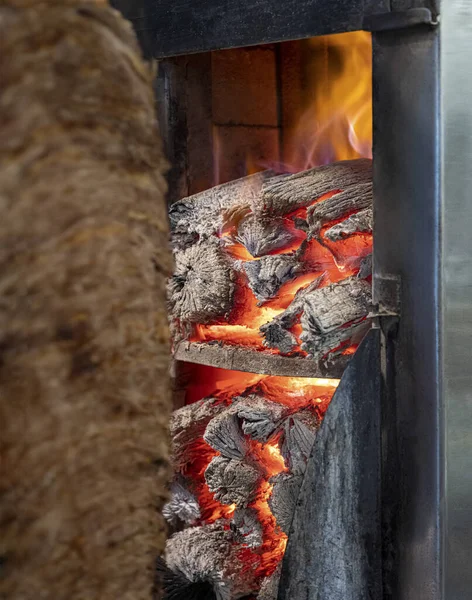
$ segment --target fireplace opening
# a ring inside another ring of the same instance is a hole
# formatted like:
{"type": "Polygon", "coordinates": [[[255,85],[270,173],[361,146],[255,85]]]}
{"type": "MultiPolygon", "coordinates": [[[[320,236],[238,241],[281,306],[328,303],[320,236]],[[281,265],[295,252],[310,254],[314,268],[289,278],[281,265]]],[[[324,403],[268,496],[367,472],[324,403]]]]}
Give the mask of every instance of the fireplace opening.
{"type": "Polygon", "coordinates": [[[167,291],[173,340],[175,408],[171,426],[175,474],[172,498],[164,510],[171,529],[163,569],[169,597],[248,598],[277,599],[282,561],[306,467],[325,414],[346,367],[369,329],[372,298],[372,103],[370,34],[355,32],[265,46],[229,50],[165,60],[161,66],[161,126],[173,167],[169,177],[169,209],[175,270],[167,291]]]}

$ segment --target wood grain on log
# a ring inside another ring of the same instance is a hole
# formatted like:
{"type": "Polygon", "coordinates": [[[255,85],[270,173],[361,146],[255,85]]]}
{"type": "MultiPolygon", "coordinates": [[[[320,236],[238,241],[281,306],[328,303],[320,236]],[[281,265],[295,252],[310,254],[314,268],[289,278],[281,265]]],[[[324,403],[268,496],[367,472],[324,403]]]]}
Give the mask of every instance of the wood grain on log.
{"type": "Polygon", "coordinates": [[[281,453],[284,458],[285,464],[291,473],[296,474],[302,474],[305,472],[306,464],[312,448],[320,423],[319,417],[312,410],[303,410],[294,414],[285,420],[283,430],[283,434],[280,441],[281,449],[281,453]]]}
{"type": "Polygon", "coordinates": [[[190,342],[182,341],[177,344],[174,349],[174,356],[177,360],[212,366],[225,369],[262,374],[295,377],[318,377],[339,378],[342,374],[344,368],[339,368],[335,365],[331,365],[329,370],[324,369],[317,361],[296,357],[287,357],[242,347],[209,343],[190,342]]]}
{"type": "Polygon", "coordinates": [[[305,268],[303,264],[295,253],[283,254],[266,256],[254,261],[248,261],[243,263],[243,268],[247,276],[249,286],[255,296],[260,302],[264,302],[275,297],[283,284],[287,283],[303,272],[305,268]]]}
{"type": "Polygon", "coordinates": [[[288,534],[290,529],[300,489],[302,484],[303,478],[301,474],[282,473],[271,478],[270,482],[273,486],[272,492],[268,502],[272,513],[276,519],[277,524],[284,533],[288,534]]]}
{"type": "Polygon", "coordinates": [[[243,459],[247,451],[247,444],[239,423],[237,400],[232,405],[224,410],[212,419],[210,421],[207,426],[203,437],[204,441],[223,456],[230,459],[234,458],[239,459],[243,459]]]}
{"type": "Polygon", "coordinates": [[[305,474],[290,532],[281,575],[278,600],[291,600],[295,598],[317,598],[321,600],[355,600],[381,597],[381,554],[379,497],[380,453],[380,352],[379,331],[372,331],[364,341],[349,365],[331,402],[315,441],[305,474]]]}
{"type": "Polygon", "coordinates": [[[285,221],[281,218],[270,218],[264,219],[252,213],[239,223],[235,240],[243,244],[253,257],[257,258],[283,248],[292,242],[296,239],[294,232],[288,229],[285,221]]]}
{"type": "Polygon", "coordinates": [[[368,159],[356,159],[358,160],[343,161],[319,167],[293,175],[265,182],[262,187],[262,201],[259,209],[263,214],[274,215],[284,215],[298,208],[307,206],[326,193],[335,190],[344,190],[349,187],[372,182],[372,161],[368,159]]]}
{"type": "Polygon", "coordinates": [[[248,396],[240,399],[235,399],[238,417],[242,420],[242,429],[244,433],[253,439],[262,443],[267,443],[273,435],[277,432],[283,421],[290,412],[290,408],[285,405],[279,404],[275,402],[267,400],[263,397],[252,394],[248,396]]]}
{"type": "Polygon", "coordinates": [[[373,212],[372,208],[367,208],[352,215],[340,223],[333,226],[324,233],[324,237],[329,240],[335,242],[349,237],[358,233],[371,233],[373,226],[373,212]]]}

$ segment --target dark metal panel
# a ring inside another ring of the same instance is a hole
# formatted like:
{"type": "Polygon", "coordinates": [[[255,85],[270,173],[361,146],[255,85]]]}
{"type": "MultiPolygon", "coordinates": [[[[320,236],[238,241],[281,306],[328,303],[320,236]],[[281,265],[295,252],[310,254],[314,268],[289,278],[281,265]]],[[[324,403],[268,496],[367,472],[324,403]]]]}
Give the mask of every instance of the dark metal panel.
{"type": "Polygon", "coordinates": [[[381,600],[380,512],[379,495],[380,473],[380,353],[379,330],[371,330],[348,365],[328,409],[311,453],[293,521],[283,564],[278,600],[381,600]]]}
{"type": "MultiPolygon", "coordinates": [[[[113,4],[132,20],[147,55],[159,57],[205,51],[216,49],[261,44],[277,41],[306,38],[311,36],[362,29],[365,0],[172,0],[141,0],[138,7],[128,0],[113,0],[113,4]]],[[[369,10],[384,10],[388,3],[384,0],[368,0],[369,10]]]]}
{"type": "Polygon", "coordinates": [[[442,4],[441,37],[441,75],[443,160],[442,201],[443,240],[442,247],[442,346],[446,472],[445,493],[446,515],[444,531],[445,537],[444,599],[465,600],[472,596],[472,372],[470,357],[472,350],[472,215],[471,183],[472,137],[472,72],[472,4],[465,0],[445,0],[442,4]]]}
{"type": "Polygon", "coordinates": [[[439,310],[438,289],[439,261],[439,101],[438,97],[439,31],[427,26],[406,30],[378,33],[373,35],[374,171],[375,214],[374,247],[374,302],[382,302],[382,287],[378,282],[395,276],[401,279],[401,315],[397,331],[388,328],[391,323],[388,318],[380,318],[384,331],[384,374],[388,389],[395,391],[383,397],[383,465],[382,502],[384,599],[389,600],[437,600],[441,599],[440,534],[441,469],[440,454],[440,409],[438,345],[439,310]]]}

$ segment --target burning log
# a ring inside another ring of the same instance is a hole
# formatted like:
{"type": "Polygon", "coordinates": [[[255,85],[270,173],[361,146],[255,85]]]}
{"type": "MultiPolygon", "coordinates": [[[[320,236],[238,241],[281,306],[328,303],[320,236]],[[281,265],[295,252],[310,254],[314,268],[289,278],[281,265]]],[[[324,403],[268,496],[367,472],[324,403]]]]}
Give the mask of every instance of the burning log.
{"type": "Polygon", "coordinates": [[[295,509],[299,492],[303,479],[302,475],[286,473],[282,473],[271,478],[270,482],[273,486],[272,492],[268,502],[270,509],[276,520],[278,526],[282,531],[288,535],[295,509]]]}
{"type": "Polygon", "coordinates": [[[205,479],[210,490],[214,494],[215,498],[223,504],[229,505],[234,504],[238,507],[245,508],[250,503],[256,499],[260,485],[263,480],[263,474],[255,465],[235,459],[231,459],[221,456],[215,456],[209,464],[205,472],[205,479]]]}
{"type": "Polygon", "coordinates": [[[265,399],[265,398],[255,395],[251,395],[241,399],[237,406],[238,415],[242,421],[242,431],[253,439],[262,443],[266,443],[277,431],[290,410],[288,407],[265,399]]]}
{"type": "Polygon", "coordinates": [[[366,327],[359,327],[359,322],[365,319],[369,311],[371,300],[371,288],[367,281],[352,277],[342,281],[314,291],[305,297],[304,308],[301,318],[302,332],[300,337],[302,341],[302,349],[319,360],[329,352],[360,333],[366,327]]]}
{"type": "Polygon", "coordinates": [[[308,410],[304,410],[290,416],[284,423],[283,434],[281,440],[281,452],[285,462],[290,472],[297,475],[301,475],[305,472],[307,461],[314,443],[317,432],[320,426],[320,418],[312,411],[308,410]]]}
{"type": "Polygon", "coordinates": [[[270,576],[265,578],[261,586],[260,591],[257,597],[257,600],[277,600],[278,594],[279,585],[281,576],[282,568],[282,562],[280,562],[274,572],[270,576]]]}
{"type": "Polygon", "coordinates": [[[258,586],[255,571],[242,563],[239,557],[242,548],[235,533],[222,522],[191,528],[175,534],[169,539],[166,546],[165,561],[158,561],[158,573],[163,581],[166,600],[199,600],[205,598],[214,598],[218,600],[236,600],[257,591],[258,586]]]}
{"type": "Polygon", "coordinates": [[[340,223],[336,224],[325,232],[324,237],[329,240],[335,242],[359,233],[371,233],[373,226],[373,212],[372,208],[368,208],[352,215],[340,223]]]}
{"type": "MultiPolygon", "coordinates": [[[[318,238],[321,230],[323,226],[331,222],[341,219],[347,215],[368,209],[372,206],[373,196],[372,184],[370,179],[368,183],[361,182],[342,189],[345,190],[329,198],[319,202],[308,208],[307,212],[308,234],[308,238],[318,238]]],[[[354,227],[356,222],[354,219],[349,226],[354,227]]],[[[337,228],[331,235],[336,237],[337,228]]],[[[372,224],[370,220],[370,231],[372,228],[372,224]]],[[[349,221],[349,217],[343,223],[349,221]]],[[[352,231],[351,235],[357,231],[352,231]]]]}
{"type": "Polygon", "coordinates": [[[277,293],[283,284],[293,279],[306,269],[296,253],[285,254],[266,256],[258,260],[243,263],[243,267],[248,279],[249,287],[260,302],[264,302],[275,297],[277,293]]]}
{"type": "Polygon", "coordinates": [[[188,490],[183,478],[179,477],[172,482],[171,489],[171,500],[163,506],[163,515],[168,523],[175,526],[180,522],[187,524],[191,524],[201,517],[199,503],[194,495],[188,490]]]}
{"type": "Polygon", "coordinates": [[[295,336],[289,331],[298,321],[303,310],[303,306],[305,297],[318,288],[324,277],[319,277],[307,286],[296,293],[294,299],[286,310],[271,321],[259,328],[264,337],[264,344],[268,347],[277,349],[283,354],[288,354],[295,350],[298,343],[295,336]]]}
{"type": "Polygon", "coordinates": [[[259,206],[259,211],[265,214],[274,215],[284,215],[298,208],[308,206],[316,199],[333,190],[343,190],[352,186],[356,187],[372,181],[372,161],[368,159],[343,161],[319,167],[293,175],[281,178],[268,179],[262,186],[262,201],[259,206]]]}
{"type": "MultiPolygon", "coordinates": [[[[174,471],[179,472],[184,468],[186,464],[192,460],[192,447],[198,441],[202,439],[206,428],[211,419],[217,416],[226,406],[221,400],[213,398],[206,398],[187,406],[183,407],[172,414],[170,424],[170,429],[172,440],[173,459],[174,471]]],[[[196,448],[195,451],[198,455],[200,449],[196,448]]]]}
{"type": "Polygon", "coordinates": [[[262,545],[263,539],[263,529],[256,511],[250,508],[244,509],[237,509],[233,515],[232,524],[233,528],[240,538],[242,544],[250,548],[256,548],[262,545]]]}
{"type": "Polygon", "coordinates": [[[204,434],[204,441],[208,444],[215,450],[221,453],[222,456],[231,459],[242,459],[246,455],[247,449],[247,444],[240,427],[238,416],[238,406],[234,404],[218,415],[209,422],[204,434]]]}
{"type": "Polygon", "coordinates": [[[284,220],[280,218],[272,219],[262,219],[258,216],[252,214],[242,220],[238,226],[236,240],[244,245],[253,257],[260,257],[281,249],[287,246],[295,240],[296,236],[294,232],[288,229],[284,220]]]}
{"type": "Polygon", "coordinates": [[[234,282],[233,284],[234,271],[230,267],[228,259],[218,244],[209,242],[204,244],[197,244],[175,254],[175,272],[168,285],[168,301],[171,314],[174,320],[190,323],[209,323],[223,317],[229,313],[233,305],[234,282]]]}

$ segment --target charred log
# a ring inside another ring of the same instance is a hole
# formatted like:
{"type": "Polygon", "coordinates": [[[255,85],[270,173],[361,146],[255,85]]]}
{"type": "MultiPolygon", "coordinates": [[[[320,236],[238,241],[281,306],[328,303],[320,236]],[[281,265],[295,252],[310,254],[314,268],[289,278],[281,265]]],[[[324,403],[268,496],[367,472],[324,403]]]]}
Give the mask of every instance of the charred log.
{"type": "Polygon", "coordinates": [[[246,455],[247,449],[247,444],[241,429],[238,416],[238,408],[237,404],[233,404],[218,415],[209,422],[204,434],[204,441],[223,456],[230,459],[242,459],[246,455]]]}
{"type": "Polygon", "coordinates": [[[237,533],[240,543],[250,548],[256,548],[262,545],[263,539],[263,529],[257,513],[254,509],[247,508],[245,509],[237,509],[234,513],[232,522],[232,526],[235,532],[237,533]]]}
{"type": "Polygon", "coordinates": [[[280,580],[282,568],[282,562],[280,562],[275,571],[268,577],[266,577],[262,583],[259,593],[256,600],[277,600],[280,580]]]}
{"type": "Polygon", "coordinates": [[[258,260],[243,263],[243,267],[248,279],[249,287],[260,302],[264,302],[275,297],[283,284],[291,280],[304,271],[304,266],[300,261],[296,254],[283,254],[277,255],[265,256],[258,260]]]}
{"type": "Polygon", "coordinates": [[[229,505],[234,504],[238,507],[244,508],[257,497],[259,487],[263,480],[261,471],[254,465],[235,459],[229,459],[222,456],[217,456],[212,459],[205,472],[205,479],[210,490],[219,502],[229,505]]]}
{"type": "Polygon", "coordinates": [[[286,473],[282,473],[269,480],[273,485],[272,492],[268,502],[272,513],[276,520],[278,526],[282,531],[288,535],[296,505],[303,478],[301,475],[297,475],[286,473]]]}
{"type": "Polygon", "coordinates": [[[372,185],[370,179],[368,183],[360,183],[346,187],[343,191],[308,208],[307,212],[308,234],[308,238],[318,238],[321,230],[323,226],[329,223],[343,218],[355,212],[358,212],[371,207],[373,198],[372,185]]]}
{"type": "Polygon", "coordinates": [[[211,525],[190,528],[173,535],[167,542],[165,557],[166,561],[166,569],[164,581],[166,596],[169,600],[179,598],[187,600],[192,594],[200,600],[200,596],[195,595],[196,588],[207,593],[212,591],[216,600],[231,600],[245,596],[257,590],[257,581],[253,571],[247,568],[243,569],[243,565],[238,557],[242,547],[238,542],[236,534],[223,523],[216,523],[211,525]]]}
{"type": "Polygon", "coordinates": [[[283,420],[287,415],[290,409],[283,405],[267,400],[262,397],[255,395],[250,395],[239,402],[237,406],[238,415],[242,422],[242,429],[244,433],[253,439],[262,443],[266,443],[277,431],[281,426],[283,420]]]}
{"type": "Polygon", "coordinates": [[[234,288],[233,277],[234,273],[230,266],[227,258],[221,248],[215,243],[208,243],[195,245],[175,254],[175,272],[168,285],[168,296],[171,315],[174,320],[191,323],[210,323],[228,314],[233,306],[233,296],[234,288]]]}
{"type": "Polygon", "coordinates": [[[324,237],[329,240],[335,242],[359,233],[371,233],[373,226],[373,212],[372,208],[367,208],[352,215],[340,223],[336,224],[325,232],[324,237]]]}
{"type": "Polygon", "coordinates": [[[281,452],[286,465],[291,473],[301,475],[305,472],[306,464],[315,440],[320,424],[320,418],[312,411],[308,410],[304,410],[290,416],[284,423],[283,434],[281,440],[281,452]]]}
{"type": "Polygon", "coordinates": [[[339,369],[339,361],[343,351],[348,347],[354,345],[358,345],[367,332],[370,328],[370,322],[364,319],[362,322],[349,325],[324,335],[317,335],[312,332],[303,332],[301,335],[302,343],[302,347],[309,355],[313,357],[327,368],[328,365],[335,365],[339,369]]]}
{"type": "Polygon", "coordinates": [[[190,492],[184,482],[183,478],[179,477],[171,484],[171,499],[163,508],[163,515],[168,523],[175,526],[180,522],[188,525],[193,523],[200,518],[200,508],[197,500],[194,495],[190,492]]]}
{"type": "Polygon", "coordinates": [[[305,207],[324,194],[334,190],[344,190],[349,187],[371,182],[372,178],[372,161],[368,159],[359,159],[357,160],[344,161],[320,167],[282,178],[267,180],[262,187],[262,201],[260,205],[260,212],[271,215],[282,215],[301,207],[305,207]]]}
{"type": "Polygon", "coordinates": [[[179,473],[192,458],[192,451],[199,452],[197,447],[194,451],[192,448],[198,440],[202,439],[206,428],[211,419],[217,416],[226,406],[221,400],[213,398],[206,398],[175,411],[171,416],[170,429],[172,440],[173,460],[174,470],[179,473]]]}
{"type": "Polygon", "coordinates": [[[359,272],[358,271],[357,277],[360,279],[365,279],[372,276],[372,258],[373,260],[372,253],[361,260],[359,272]]]}
{"type": "Polygon", "coordinates": [[[237,232],[236,240],[244,245],[253,257],[260,257],[285,247],[295,240],[295,234],[287,228],[283,219],[263,219],[252,214],[240,222],[237,232]]]}

